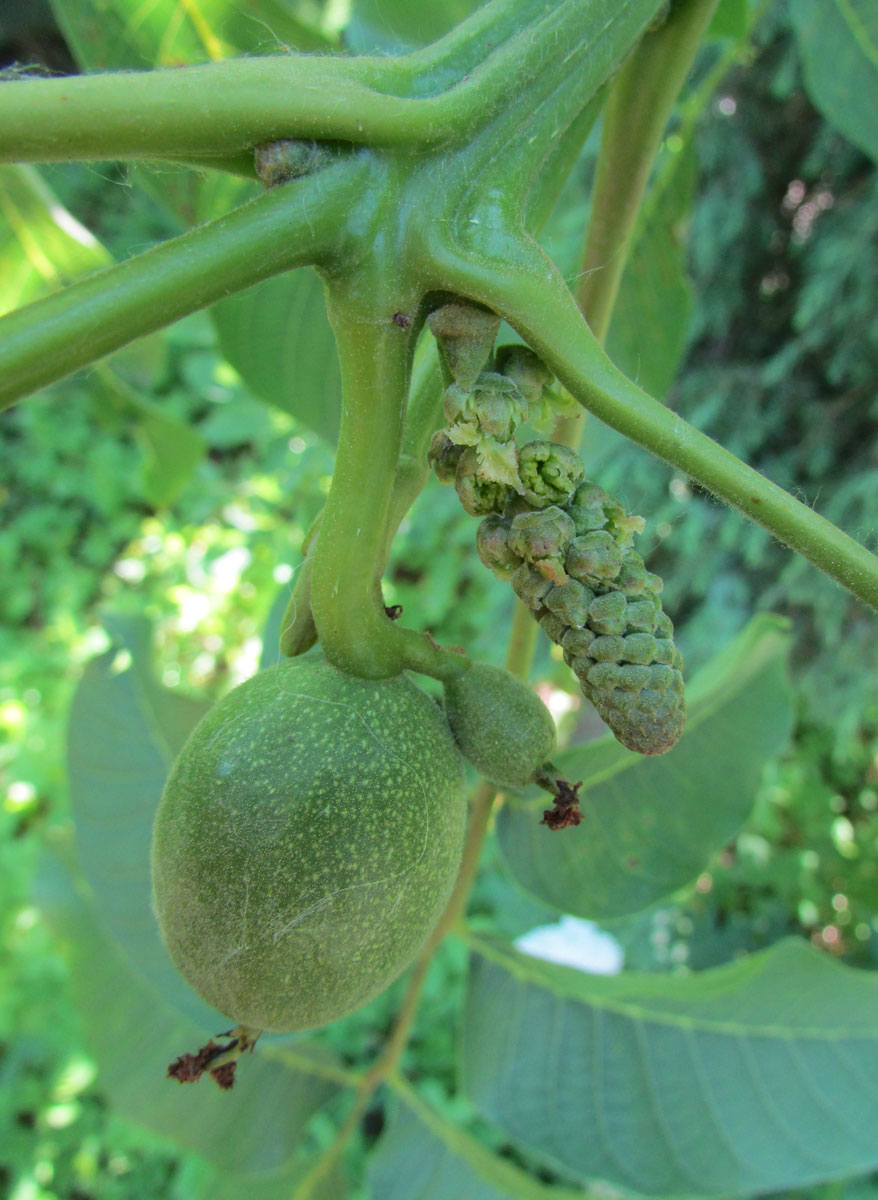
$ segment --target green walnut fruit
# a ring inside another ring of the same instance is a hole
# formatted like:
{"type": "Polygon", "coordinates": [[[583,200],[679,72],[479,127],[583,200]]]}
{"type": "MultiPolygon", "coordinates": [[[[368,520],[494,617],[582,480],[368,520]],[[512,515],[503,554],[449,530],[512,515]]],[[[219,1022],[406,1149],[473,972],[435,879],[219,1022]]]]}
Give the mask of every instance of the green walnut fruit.
{"type": "Polygon", "coordinates": [[[256,1030],[281,1032],[311,1028],[345,1016],[388,986],[410,962],[440,916],[449,897],[460,862],[465,821],[463,765],[442,710],[404,675],[379,681],[351,678],[313,653],[259,673],[229,693],[195,728],[172,770],[156,815],[152,859],[154,902],[162,934],[177,968],[204,999],[237,1024],[256,1030]]]}
{"type": "Polygon", "coordinates": [[[531,782],[535,773],[553,753],[556,742],[555,726],[551,715],[543,703],[527,685],[506,670],[488,664],[476,663],[468,670],[445,685],[445,703],[448,720],[460,751],[483,776],[501,788],[519,788],[531,782]]]}

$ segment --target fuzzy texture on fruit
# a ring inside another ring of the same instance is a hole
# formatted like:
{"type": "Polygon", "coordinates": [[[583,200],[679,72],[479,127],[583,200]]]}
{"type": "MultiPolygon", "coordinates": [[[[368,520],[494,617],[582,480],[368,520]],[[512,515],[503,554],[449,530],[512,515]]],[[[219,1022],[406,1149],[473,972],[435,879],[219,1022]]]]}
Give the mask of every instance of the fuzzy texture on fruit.
{"type": "Polygon", "coordinates": [[[461,752],[484,777],[501,788],[525,787],[554,751],[556,740],[555,724],[547,708],[529,686],[504,669],[477,662],[468,671],[445,684],[445,704],[449,723],[461,752]]]}
{"type": "Polygon", "coordinates": [[[196,727],[171,771],[155,820],[152,861],[155,911],[170,954],[189,984],[232,1021],[254,1030],[282,1032],[312,1028],[347,1015],[387,987],[408,965],[439,918],[452,890],[461,857],[466,812],[463,764],[445,717],[435,703],[404,675],[374,682],[343,675],[314,652],[256,674],[221,700],[196,727]]]}

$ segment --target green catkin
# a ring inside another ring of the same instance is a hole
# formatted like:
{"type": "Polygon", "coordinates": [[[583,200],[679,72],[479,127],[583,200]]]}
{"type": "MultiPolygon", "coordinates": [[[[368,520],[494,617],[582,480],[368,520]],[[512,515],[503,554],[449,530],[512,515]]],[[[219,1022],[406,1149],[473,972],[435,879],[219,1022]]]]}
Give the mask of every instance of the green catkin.
{"type": "Polygon", "coordinates": [[[583,481],[565,506],[539,510],[529,518],[520,514],[509,521],[492,517],[490,559],[502,562],[519,557],[522,563],[510,573],[513,588],[551,639],[560,645],[585,694],[622,744],[642,754],[660,754],[672,748],[682,734],[685,718],[681,654],[674,644],[672,623],[660,606],[661,579],[647,571],[630,544],[643,519],[629,516],[618,502],[590,481],[583,481]]]}
{"type": "Polygon", "coordinates": [[[470,514],[483,516],[475,543],[482,563],[508,582],[550,639],[560,646],[584,693],[624,747],[649,756],[669,751],[681,737],[685,721],[682,657],[673,640],[673,625],[660,606],[661,578],[649,572],[631,544],[646,524],[595,483],[585,479],[583,461],[568,447],[544,440],[531,441],[512,454],[514,430],[524,418],[523,406],[538,403],[547,382],[534,355],[527,348],[509,347],[498,352],[496,373],[483,372],[469,391],[454,385],[446,392],[447,429],[436,434],[430,456],[441,480],[453,478],[462,504],[470,514]],[[487,442],[507,448],[504,460],[484,450],[487,442]],[[468,446],[458,458],[455,452],[463,442],[468,446]],[[509,468],[516,461],[516,476],[509,468]]]}

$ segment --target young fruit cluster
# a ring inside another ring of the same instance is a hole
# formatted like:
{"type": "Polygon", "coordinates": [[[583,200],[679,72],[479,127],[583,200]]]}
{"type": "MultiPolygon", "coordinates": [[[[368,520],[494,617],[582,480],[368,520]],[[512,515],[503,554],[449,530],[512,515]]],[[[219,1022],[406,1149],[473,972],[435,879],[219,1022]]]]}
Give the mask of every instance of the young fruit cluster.
{"type": "MultiPolygon", "coordinates": [[[[446,390],[445,414],[450,425],[434,435],[429,455],[442,482],[453,481],[466,511],[484,517],[477,532],[477,549],[482,562],[510,584],[550,638],[561,647],[585,694],[622,744],[642,754],[660,754],[672,748],[681,736],[685,720],[682,657],[673,640],[673,625],[660,604],[661,579],[647,570],[631,543],[644,526],[643,518],[626,512],[617,500],[584,476],[584,464],[570,448],[541,439],[516,447],[514,434],[536,405],[545,408],[548,372],[527,347],[506,347],[498,352],[495,371],[480,371],[468,385],[456,377],[446,390]]],[[[450,372],[454,376],[438,322],[430,323],[450,372]]],[[[491,348],[483,332],[477,346],[483,363],[487,363],[491,348]]]]}

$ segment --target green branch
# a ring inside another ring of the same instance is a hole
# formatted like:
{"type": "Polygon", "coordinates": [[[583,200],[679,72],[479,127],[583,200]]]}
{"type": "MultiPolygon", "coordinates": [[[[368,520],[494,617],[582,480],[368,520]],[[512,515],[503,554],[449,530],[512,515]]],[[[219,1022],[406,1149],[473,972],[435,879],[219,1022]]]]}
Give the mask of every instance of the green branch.
{"type": "MultiPolygon", "coordinates": [[[[409,382],[410,336],[391,320],[397,306],[414,311],[417,307],[417,287],[403,278],[395,266],[369,268],[361,264],[353,279],[329,283],[329,311],[336,337],[342,380],[342,416],[334,475],[313,554],[310,595],[313,617],[326,658],[340,669],[364,678],[385,678],[406,668],[444,680],[469,668],[469,662],[461,655],[443,650],[427,636],[395,625],[386,615],[380,589],[409,382]]],[[[378,226],[367,235],[379,246],[386,233],[378,226]]]]}
{"type": "Polygon", "coordinates": [[[318,261],[336,245],[350,212],[357,187],[368,169],[366,163],[351,158],[311,177],[278,187],[218,220],[195,229],[120,264],[97,273],[57,293],[0,318],[0,409],[125,345],[131,341],[281,271],[318,261]]]}
{"type": "Polygon", "coordinates": [[[604,113],[601,142],[592,197],[592,207],[577,300],[597,338],[604,342],[627,258],[627,253],[650,170],[676,99],[719,0],[684,0],[672,7],[669,17],[659,29],[645,35],[613,83],[604,113]]]}
{"type": "MultiPolygon", "coordinates": [[[[612,84],[605,110],[587,234],[576,301],[598,341],[604,344],[618,296],[621,280],[633,247],[636,222],[641,211],[645,189],[666,125],[716,6],[718,0],[682,0],[659,29],[646,34],[612,84]]],[[[581,417],[562,417],[555,430],[555,440],[577,450],[585,427],[581,417]]],[[[655,182],[650,192],[650,202],[657,186],[655,182]]]]}
{"type": "Polygon", "coordinates": [[[522,242],[517,260],[462,259],[449,248],[445,263],[445,287],[497,310],[537,352],[580,404],[615,430],[683,472],[707,490],[745,514],[874,609],[878,609],[878,559],[853,539],[640,389],[612,363],[582,317],[574,299],[554,265],[536,244],[522,242]]]}
{"type": "MultiPolygon", "coordinates": [[[[225,158],[251,149],[261,142],[284,137],[336,140],[379,147],[430,147],[452,142],[463,143],[475,129],[486,125],[522,88],[522,79],[539,88],[547,65],[554,73],[567,69],[561,46],[572,55],[594,40],[596,54],[604,31],[596,29],[591,6],[567,0],[549,8],[530,0],[514,25],[509,0],[502,0],[487,12],[502,19],[499,39],[486,42],[486,14],[477,14],[433,53],[399,60],[301,55],[235,59],[197,66],[141,72],[99,74],[51,79],[17,79],[0,84],[0,162],[43,162],[87,159],[178,158],[225,158]],[[473,65],[473,51],[489,49],[485,59],[473,65]]],[[[659,0],[628,0],[624,20],[641,27],[659,6],[659,0]]]]}
{"type": "Polygon", "coordinates": [[[330,317],[336,337],[342,380],[342,417],[333,479],[314,551],[311,581],[311,608],[320,640],[328,659],[340,669],[369,679],[392,676],[402,669],[394,627],[385,614],[376,587],[400,443],[405,399],[408,388],[408,337],[392,320],[393,301],[384,295],[388,284],[379,274],[367,288],[333,287],[328,293],[330,317]]]}
{"type": "Polygon", "coordinates": [[[373,61],[327,56],[285,55],[141,72],[107,73],[49,79],[21,79],[0,84],[0,161],[41,162],[84,159],[227,156],[250,150],[259,143],[281,137],[332,139],[389,146],[410,140],[413,126],[410,101],[376,91],[361,79],[373,61]]]}

